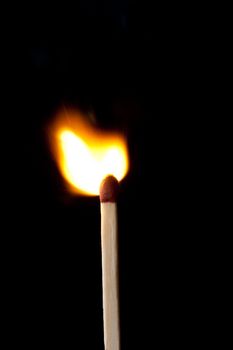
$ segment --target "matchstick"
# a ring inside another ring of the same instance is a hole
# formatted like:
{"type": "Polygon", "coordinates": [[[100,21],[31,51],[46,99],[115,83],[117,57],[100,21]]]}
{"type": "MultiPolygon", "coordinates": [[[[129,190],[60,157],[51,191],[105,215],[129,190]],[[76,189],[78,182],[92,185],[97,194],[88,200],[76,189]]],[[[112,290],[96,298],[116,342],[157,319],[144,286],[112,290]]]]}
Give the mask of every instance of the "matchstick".
{"type": "Polygon", "coordinates": [[[104,338],[105,350],[120,350],[119,310],[118,285],[118,260],[117,227],[117,210],[116,199],[118,187],[118,182],[113,176],[109,176],[104,179],[100,187],[101,217],[101,234],[102,256],[102,270],[103,292],[103,306],[104,328],[104,338]]]}

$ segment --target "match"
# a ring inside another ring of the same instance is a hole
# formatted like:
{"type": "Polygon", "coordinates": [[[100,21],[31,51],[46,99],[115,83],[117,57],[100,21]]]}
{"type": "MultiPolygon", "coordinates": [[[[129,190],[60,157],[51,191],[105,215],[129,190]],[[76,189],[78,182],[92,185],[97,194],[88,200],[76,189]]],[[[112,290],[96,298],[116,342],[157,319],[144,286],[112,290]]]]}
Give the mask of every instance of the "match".
{"type": "Polygon", "coordinates": [[[118,242],[117,231],[117,206],[116,202],[118,189],[118,182],[114,176],[107,176],[102,182],[100,188],[101,216],[101,235],[102,257],[103,304],[104,332],[104,338],[105,350],[120,350],[120,335],[119,312],[118,280],[118,247],[117,240],[118,242]]]}
{"type": "Polygon", "coordinates": [[[126,176],[129,168],[129,163],[126,139],[121,135],[117,133],[110,133],[101,131],[88,122],[86,117],[80,113],[75,111],[68,114],[61,113],[57,117],[52,128],[51,148],[61,172],[67,181],[68,189],[75,194],[100,196],[101,219],[102,272],[103,306],[104,339],[105,350],[120,350],[119,294],[118,291],[118,253],[117,220],[117,194],[119,186],[119,182],[126,176]]]}

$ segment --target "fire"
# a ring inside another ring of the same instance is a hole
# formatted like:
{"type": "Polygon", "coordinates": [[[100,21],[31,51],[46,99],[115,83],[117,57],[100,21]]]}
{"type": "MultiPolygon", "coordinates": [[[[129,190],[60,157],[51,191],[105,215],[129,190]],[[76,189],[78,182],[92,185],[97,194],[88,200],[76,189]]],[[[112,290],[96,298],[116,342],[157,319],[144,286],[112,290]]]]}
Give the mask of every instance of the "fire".
{"type": "Polygon", "coordinates": [[[70,112],[59,115],[51,129],[52,149],[61,172],[70,185],[70,187],[73,192],[89,195],[98,195],[101,182],[107,175],[112,175],[116,177],[118,181],[122,180],[127,173],[129,165],[127,147],[125,138],[121,135],[117,133],[106,133],[94,127],[84,116],[77,112],[70,112]]]}

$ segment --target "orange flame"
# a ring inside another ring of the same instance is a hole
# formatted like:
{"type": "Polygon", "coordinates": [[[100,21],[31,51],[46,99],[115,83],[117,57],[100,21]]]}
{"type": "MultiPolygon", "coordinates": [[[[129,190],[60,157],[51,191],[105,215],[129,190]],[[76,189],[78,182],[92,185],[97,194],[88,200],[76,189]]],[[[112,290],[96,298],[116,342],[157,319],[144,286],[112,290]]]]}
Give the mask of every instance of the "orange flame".
{"type": "Polygon", "coordinates": [[[78,193],[89,195],[98,195],[101,182],[107,175],[112,175],[116,177],[118,181],[122,180],[127,173],[129,165],[126,141],[123,136],[117,133],[106,133],[94,127],[81,113],[75,112],[64,113],[59,115],[51,129],[50,136],[52,150],[61,172],[64,177],[68,182],[72,191],[78,193]]]}

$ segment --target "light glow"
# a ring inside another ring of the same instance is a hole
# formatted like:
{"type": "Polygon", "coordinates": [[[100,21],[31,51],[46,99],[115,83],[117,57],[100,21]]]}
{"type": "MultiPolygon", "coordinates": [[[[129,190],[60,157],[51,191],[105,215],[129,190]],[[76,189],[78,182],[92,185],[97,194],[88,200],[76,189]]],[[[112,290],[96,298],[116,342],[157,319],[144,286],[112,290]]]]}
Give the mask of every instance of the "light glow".
{"type": "Polygon", "coordinates": [[[63,175],[70,185],[72,191],[88,195],[98,195],[101,182],[107,175],[112,175],[116,177],[118,181],[121,181],[127,173],[129,165],[127,147],[125,138],[121,135],[116,133],[109,133],[96,129],[82,114],[75,112],[70,112],[68,118],[67,115],[60,115],[52,128],[52,135],[56,135],[53,137],[52,146],[59,167],[63,175]]]}

